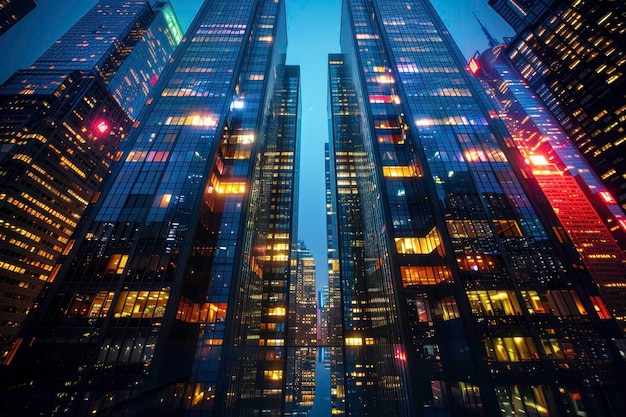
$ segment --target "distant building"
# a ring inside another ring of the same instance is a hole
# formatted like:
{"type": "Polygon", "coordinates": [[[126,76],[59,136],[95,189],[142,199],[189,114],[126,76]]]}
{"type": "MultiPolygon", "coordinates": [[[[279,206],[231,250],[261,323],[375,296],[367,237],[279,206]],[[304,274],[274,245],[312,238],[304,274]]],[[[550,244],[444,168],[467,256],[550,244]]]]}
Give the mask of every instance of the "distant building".
{"type": "Polygon", "coordinates": [[[0,36],[6,32],[20,20],[35,8],[36,4],[34,0],[0,0],[0,36]]]}
{"type": "MultiPolygon", "coordinates": [[[[626,3],[621,1],[537,0],[532,1],[490,0],[488,4],[512,26],[516,33],[505,50],[513,65],[550,110],[622,209],[626,211],[626,98],[624,94],[626,87],[626,35],[623,28],[626,17],[626,3]]],[[[611,230],[626,235],[626,223],[612,225],[611,230]]]]}
{"type": "Polygon", "coordinates": [[[290,331],[293,332],[294,341],[293,344],[300,347],[311,347],[317,345],[317,304],[316,281],[316,265],[314,257],[310,251],[302,241],[298,241],[295,248],[294,253],[295,268],[292,272],[291,290],[291,298],[295,305],[291,313],[293,318],[290,331]]]}
{"type": "Polygon", "coordinates": [[[58,257],[70,250],[74,242],[71,237],[88,204],[97,200],[100,186],[122,154],[119,148],[132,126],[132,111],[120,97],[121,87],[111,90],[120,81],[131,86],[133,91],[128,97],[139,110],[153,87],[137,81],[148,76],[155,77],[161,74],[180,38],[175,29],[178,25],[169,3],[161,2],[153,8],[145,1],[101,0],[28,69],[18,71],[0,87],[0,268],[4,289],[0,294],[0,358],[6,359],[13,340],[45,285],[53,281],[56,273],[54,269],[58,257]]]}
{"type": "Polygon", "coordinates": [[[623,348],[623,334],[610,313],[572,243],[564,235],[537,183],[523,171],[524,165],[504,125],[477,80],[467,70],[467,63],[432,5],[426,0],[343,0],[341,54],[329,56],[329,111],[331,138],[327,160],[331,167],[328,184],[329,240],[332,244],[330,296],[340,299],[341,346],[331,357],[333,415],[368,416],[546,416],[567,415],[617,417],[626,414],[623,348]]]}
{"type": "Polygon", "coordinates": [[[328,329],[329,313],[329,294],[328,287],[326,286],[320,291],[318,291],[317,298],[318,305],[317,306],[317,344],[321,346],[327,346],[329,343],[328,329]]]}

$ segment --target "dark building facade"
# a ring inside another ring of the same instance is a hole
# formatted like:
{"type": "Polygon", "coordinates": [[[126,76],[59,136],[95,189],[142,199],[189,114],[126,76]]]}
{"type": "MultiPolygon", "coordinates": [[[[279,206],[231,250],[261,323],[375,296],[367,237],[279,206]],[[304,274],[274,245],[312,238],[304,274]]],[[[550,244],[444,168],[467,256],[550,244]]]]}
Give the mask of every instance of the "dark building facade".
{"type": "Polygon", "coordinates": [[[299,67],[285,66],[286,29],[284,0],[205,0],[187,33],[186,37],[129,137],[122,146],[120,160],[97,202],[89,209],[72,249],[60,260],[58,273],[47,295],[17,341],[26,340],[12,353],[4,370],[2,405],[5,414],[198,416],[242,415],[283,416],[294,411],[286,400],[298,397],[305,404],[309,394],[297,390],[293,380],[309,377],[286,362],[311,355],[291,353],[289,325],[291,254],[296,241],[300,96],[299,67]]]}
{"type": "Polygon", "coordinates": [[[502,44],[489,49],[470,61],[470,69],[479,79],[496,106],[499,116],[510,132],[512,141],[520,152],[526,164],[525,173],[530,177],[534,177],[562,225],[563,229],[580,255],[590,275],[597,284],[611,312],[622,324],[626,326],[626,258],[617,241],[621,234],[612,235],[610,229],[626,221],[626,217],[607,189],[595,175],[587,162],[566,135],[549,111],[512,66],[504,51],[506,46],[502,44]]]}
{"type": "MultiPolygon", "coordinates": [[[[114,92],[110,89],[118,81],[160,74],[178,42],[171,27],[178,27],[170,3],[160,3],[154,9],[145,1],[134,2],[102,0],[28,69],[18,71],[0,87],[0,220],[0,268],[3,272],[0,295],[0,357],[5,360],[21,324],[32,308],[43,287],[54,279],[54,268],[58,257],[73,247],[71,237],[88,203],[97,196],[98,189],[110,171],[112,163],[122,156],[116,152],[132,126],[130,107],[124,107],[119,95],[125,91],[119,85],[114,92]],[[173,19],[168,26],[165,15],[173,19]]],[[[139,109],[145,103],[148,90],[132,81],[134,92],[127,97],[139,109]]]]}
{"type": "MultiPolygon", "coordinates": [[[[626,65],[626,31],[623,26],[626,19],[626,3],[617,1],[603,1],[593,2],[573,0],[563,1],[546,0],[538,1],[490,0],[488,4],[514,28],[516,34],[506,51],[515,67],[554,115],[570,138],[590,164],[622,209],[626,209],[626,98],[624,94],[626,83],[624,72],[626,65]]],[[[617,226],[626,232],[626,223],[617,226]]]]}
{"type": "Polygon", "coordinates": [[[512,149],[511,138],[476,79],[466,69],[466,62],[429,1],[400,1],[344,0],[341,41],[343,55],[329,57],[331,140],[327,161],[331,164],[329,185],[330,213],[336,213],[329,229],[336,254],[331,267],[339,275],[331,283],[330,293],[341,300],[338,313],[343,331],[340,354],[333,360],[334,414],[358,416],[500,416],[521,415],[546,416],[569,415],[617,416],[624,413],[623,359],[614,340],[623,337],[571,242],[559,241],[557,217],[543,214],[548,203],[534,180],[522,174],[523,160],[512,149]],[[345,177],[337,167],[345,161],[344,149],[351,151],[353,162],[345,177]]]}
{"type": "Polygon", "coordinates": [[[0,0],[0,36],[6,32],[20,20],[29,13],[37,6],[34,0],[0,0]]]}

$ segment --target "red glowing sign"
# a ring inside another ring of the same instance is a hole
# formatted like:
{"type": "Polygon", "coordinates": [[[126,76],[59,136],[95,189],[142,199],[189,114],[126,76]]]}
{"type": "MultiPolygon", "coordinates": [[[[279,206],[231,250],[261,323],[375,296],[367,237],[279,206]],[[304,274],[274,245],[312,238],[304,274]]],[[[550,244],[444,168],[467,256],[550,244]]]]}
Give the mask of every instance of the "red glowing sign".
{"type": "Polygon", "coordinates": [[[618,221],[618,222],[624,231],[626,231],[626,220],[621,219],[619,220],[618,221]]]}
{"type": "Polygon", "coordinates": [[[103,120],[99,120],[94,124],[94,128],[95,128],[97,134],[101,135],[105,134],[109,131],[110,127],[108,123],[107,122],[103,120]]]}
{"type": "Polygon", "coordinates": [[[480,68],[480,66],[478,62],[475,58],[471,58],[469,62],[469,68],[472,73],[472,74],[476,75],[478,72],[480,68]]]}
{"type": "Polygon", "coordinates": [[[159,78],[157,74],[155,74],[151,77],[150,82],[151,86],[155,86],[159,78]]]}
{"type": "Polygon", "coordinates": [[[616,204],[616,203],[611,194],[607,191],[603,191],[599,192],[600,195],[601,196],[605,203],[610,204],[616,204]]]}

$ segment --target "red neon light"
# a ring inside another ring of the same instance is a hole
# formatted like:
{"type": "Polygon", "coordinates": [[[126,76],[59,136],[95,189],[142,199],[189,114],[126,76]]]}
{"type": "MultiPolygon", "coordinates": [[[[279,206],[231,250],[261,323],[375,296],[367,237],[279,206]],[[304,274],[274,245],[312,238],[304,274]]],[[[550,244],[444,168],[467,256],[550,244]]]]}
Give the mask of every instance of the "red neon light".
{"type": "Polygon", "coordinates": [[[106,121],[102,120],[98,121],[97,121],[94,126],[97,133],[100,134],[104,134],[108,132],[110,127],[108,123],[106,121]]]}
{"type": "Polygon", "coordinates": [[[469,62],[469,68],[472,73],[472,74],[476,75],[478,72],[480,68],[480,66],[478,62],[475,58],[471,58],[469,62]]]}
{"type": "Polygon", "coordinates": [[[624,231],[626,231],[626,220],[620,219],[622,220],[618,220],[618,222],[624,231]]]}
{"type": "Polygon", "coordinates": [[[392,101],[392,97],[387,95],[370,95],[369,98],[370,103],[391,103],[392,101]]]}
{"type": "Polygon", "coordinates": [[[616,203],[611,194],[607,191],[602,191],[598,193],[600,194],[600,195],[605,202],[609,204],[616,204],[616,203]]]}
{"type": "Polygon", "coordinates": [[[157,74],[155,74],[151,77],[150,82],[151,86],[155,86],[159,78],[157,74]]]}

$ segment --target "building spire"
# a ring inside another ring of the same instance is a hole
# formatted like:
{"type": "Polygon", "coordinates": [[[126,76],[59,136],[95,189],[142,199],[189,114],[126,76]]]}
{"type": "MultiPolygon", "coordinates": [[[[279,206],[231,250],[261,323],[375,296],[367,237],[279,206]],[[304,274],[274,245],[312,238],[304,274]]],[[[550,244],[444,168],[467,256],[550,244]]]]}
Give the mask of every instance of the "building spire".
{"type": "Polygon", "coordinates": [[[496,46],[500,44],[497,39],[492,36],[488,30],[483,24],[476,14],[473,11],[472,13],[479,24],[488,41],[489,45],[490,48],[494,48],[496,46]]]}

